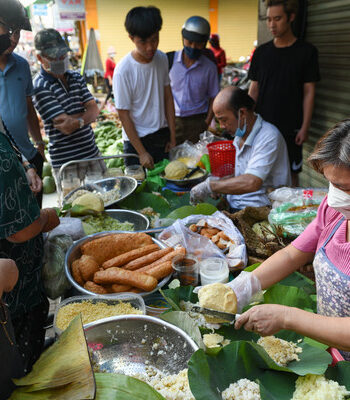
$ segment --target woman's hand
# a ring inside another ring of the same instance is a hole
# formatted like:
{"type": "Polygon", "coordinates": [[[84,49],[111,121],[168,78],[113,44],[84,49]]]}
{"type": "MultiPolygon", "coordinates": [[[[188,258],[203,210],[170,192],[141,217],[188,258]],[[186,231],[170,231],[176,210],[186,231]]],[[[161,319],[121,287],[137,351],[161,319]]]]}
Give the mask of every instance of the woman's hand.
{"type": "Polygon", "coordinates": [[[243,326],[245,330],[257,333],[262,336],[267,336],[272,335],[283,329],[286,329],[286,320],[290,307],[274,304],[266,304],[264,305],[260,305],[253,307],[244,313],[236,320],[235,325],[235,329],[239,329],[243,326]]]}
{"type": "Polygon", "coordinates": [[[28,180],[29,185],[33,193],[38,193],[41,191],[42,187],[42,182],[40,178],[37,174],[34,168],[31,168],[26,171],[26,175],[28,180]]]}

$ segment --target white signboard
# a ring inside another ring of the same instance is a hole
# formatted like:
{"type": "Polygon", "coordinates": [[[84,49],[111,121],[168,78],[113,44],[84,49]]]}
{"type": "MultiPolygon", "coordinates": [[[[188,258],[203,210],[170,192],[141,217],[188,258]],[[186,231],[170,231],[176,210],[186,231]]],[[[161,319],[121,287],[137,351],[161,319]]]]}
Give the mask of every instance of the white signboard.
{"type": "Polygon", "coordinates": [[[66,20],[84,20],[85,18],[85,5],[84,0],[56,0],[56,3],[58,6],[60,18],[66,20]]]}

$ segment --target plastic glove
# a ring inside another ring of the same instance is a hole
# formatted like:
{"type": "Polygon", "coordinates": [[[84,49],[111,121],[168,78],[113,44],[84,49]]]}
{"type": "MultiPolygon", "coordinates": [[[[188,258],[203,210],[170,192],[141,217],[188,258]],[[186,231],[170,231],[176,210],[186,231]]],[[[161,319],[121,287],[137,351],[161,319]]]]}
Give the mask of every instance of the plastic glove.
{"type": "Polygon", "coordinates": [[[213,192],[210,186],[210,182],[211,178],[210,176],[209,178],[193,187],[190,192],[190,203],[194,205],[195,205],[206,200],[206,198],[210,196],[213,192]]]}
{"type": "Polygon", "coordinates": [[[254,295],[261,291],[261,284],[259,280],[255,275],[250,272],[243,271],[233,280],[226,285],[231,287],[235,293],[237,298],[237,312],[241,313],[244,306],[248,305],[254,295]]]}

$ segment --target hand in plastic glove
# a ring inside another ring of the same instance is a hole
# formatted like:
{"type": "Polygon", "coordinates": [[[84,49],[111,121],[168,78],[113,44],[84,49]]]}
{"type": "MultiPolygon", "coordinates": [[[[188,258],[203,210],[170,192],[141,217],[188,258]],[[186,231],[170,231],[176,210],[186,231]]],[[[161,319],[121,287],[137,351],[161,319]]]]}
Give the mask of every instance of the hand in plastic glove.
{"type": "Polygon", "coordinates": [[[40,178],[37,174],[34,168],[30,168],[26,173],[27,179],[30,187],[33,193],[39,193],[42,187],[42,182],[40,178]]]}
{"type": "MultiPolygon", "coordinates": [[[[261,285],[259,279],[254,275],[250,272],[242,271],[235,279],[225,285],[229,286],[235,293],[237,300],[237,313],[241,313],[243,308],[248,304],[253,296],[261,290],[261,285]]],[[[194,288],[194,293],[198,293],[201,286],[194,288]]]]}
{"type": "Polygon", "coordinates": [[[243,326],[245,330],[257,333],[263,336],[267,336],[272,335],[283,329],[286,329],[286,317],[288,312],[291,308],[290,307],[274,304],[265,304],[253,307],[244,313],[236,320],[235,325],[235,329],[239,329],[243,326]]]}
{"type": "Polygon", "coordinates": [[[261,290],[261,284],[259,280],[255,275],[249,272],[242,271],[236,278],[227,284],[227,285],[231,287],[235,293],[237,298],[237,312],[240,313],[245,306],[248,305],[252,297],[261,290]]]}
{"type": "Polygon", "coordinates": [[[206,200],[206,198],[213,194],[210,184],[211,177],[209,177],[209,178],[193,187],[190,192],[190,203],[194,205],[195,205],[206,200]]]}

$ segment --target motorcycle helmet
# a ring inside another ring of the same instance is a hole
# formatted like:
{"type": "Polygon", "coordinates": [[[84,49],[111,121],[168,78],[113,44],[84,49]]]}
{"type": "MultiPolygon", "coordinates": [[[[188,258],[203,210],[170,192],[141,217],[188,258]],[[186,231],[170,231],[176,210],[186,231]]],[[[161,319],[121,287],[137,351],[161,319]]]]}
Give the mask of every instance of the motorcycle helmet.
{"type": "Polygon", "coordinates": [[[182,34],[183,38],[191,41],[200,42],[205,42],[209,39],[210,31],[210,27],[209,23],[205,18],[198,16],[193,16],[188,18],[182,28],[182,34]]]}
{"type": "Polygon", "coordinates": [[[19,0],[0,0],[0,16],[5,24],[12,29],[21,29],[25,30],[30,31],[32,30],[29,18],[26,10],[19,0]]]}

